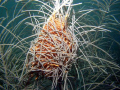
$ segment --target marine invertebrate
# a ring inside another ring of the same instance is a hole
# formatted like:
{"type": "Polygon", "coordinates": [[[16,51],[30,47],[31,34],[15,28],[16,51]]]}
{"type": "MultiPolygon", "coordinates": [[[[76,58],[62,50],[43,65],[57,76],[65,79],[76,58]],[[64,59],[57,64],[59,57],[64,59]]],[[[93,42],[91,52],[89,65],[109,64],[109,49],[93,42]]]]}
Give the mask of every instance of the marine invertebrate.
{"type": "MultiPolygon", "coordinates": [[[[73,31],[72,30],[68,25],[67,19],[69,15],[69,13],[63,13],[62,10],[64,9],[63,5],[64,6],[68,4],[70,6],[70,5],[72,2],[73,1],[71,1],[67,0],[63,1],[59,7],[57,6],[60,1],[58,2],[56,1],[57,3],[52,14],[51,15],[47,20],[43,26],[42,30],[38,31],[38,37],[33,41],[32,41],[31,45],[27,54],[26,61],[25,60],[26,67],[29,73],[31,72],[33,73],[37,71],[38,75],[37,77],[39,77],[40,74],[42,74],[46,77],[49,77],[53,79],[53,87],[54,89],[57,85],[57,81],[60,79],[64,80],[63,79],[66,75],[68,71],[71,67],[73,63],[74,61],[75,63],[74,57],[76,56],[77,48],[77,40],[75,36],[73,31]]],[[[69,6],[67,12],[69,12],[70,7],[69,6]]]]}
{"type": "Polygon", "coordinates": [[[58,12],[53,12],[52,16],[50,16],[50,17],[43,27],[43,30],[40,31],[37,38],[33,41],[32,42],[31,46],[27,54],[26,63],[27,67],[29,72],[33,72],[33,73],[37,71],[40,74],[42,74],[47,77],[52,77],[55,83],[54,84],[56,85],[54,85],[56,88],[57,82],[60,78],[60,77],[62,78],[66,77],[64,75],[66,74],[72,65],[74,61],[74,57],[76,56],[77,48],[77,41],[75,36],[67,25],[67,16],[63,15],[62,15],[58,12]]]}
{"type": "Polygon", "coordinates": [[[109,32],[113,33],[114,30],[120,31],[116,27],[112,28],[112,25],[120,25],[116,17],[110,13],[111,11],[110,7],[120,1],[116,0],[104,0],[100,1],[100,0],[89,1],[86,6],[85,0],[81,0],[82,4],[79,2],[73,2],[73,0],[43,0],[45,1],[37,0],[16,0],[17,2],[14,10],[12,14],[8,12],[8,15],[14,17],[6,17],[7,21],[3,20],[0,24],[1,31],[0,36],[1,41],[0,42],[0,67],[2,75],[0,75],[0,80],[1,84],[0,88],[5,89],[32,89],[48,90],[52,89],[63,90],[75,90],[82,89],[80,90],[102,89],[120,89],[119,82],[119,78],[120,66],[113,62],[116,62],[114,58],[113,59],[113,54],[114,53],[110,54],[112,45],[116,41],[107,36],[109,32]]]}

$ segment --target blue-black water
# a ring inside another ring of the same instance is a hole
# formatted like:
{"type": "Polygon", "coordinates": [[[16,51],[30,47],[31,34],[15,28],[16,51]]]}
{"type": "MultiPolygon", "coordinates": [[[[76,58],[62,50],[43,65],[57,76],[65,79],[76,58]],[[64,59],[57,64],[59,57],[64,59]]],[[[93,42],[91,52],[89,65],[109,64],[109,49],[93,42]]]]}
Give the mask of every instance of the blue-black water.
{"type": "MultiPolygon", "coordinates": [[[[14,62],[10,64],[9,68],[12,68],[14,64],[18,63],[13,60],[13,57],[15,57],[15,60],[22,58],[22,61],[19,63],[22,64],[25,59],[25,56],[26,54],[19,53],[19,52],[24,52],[26,53],[31,42],[36,37],[32,37],[23,42],[24,43],[22,44],[27,46],[23,47],[20,41],[18,44],[17,43],[17,42],[35,33],[32,31],[33,27],[32,26],[26,27],[26,25],[24,21],[22,23],[21,21],[26,18],[30,16],[30,13],[26,12],[22,14],[20,10],[22,9],[24,10],[37,9],[39,8],[33,5],[36,3],[35,0],[33,0],[33,2],[34,4],[31,3],[27,5],[23,8],[22,8],[25,3],[30,0],[0,0],[0,65],[0,90],[6,90],[4,89],[13,90],[18,88],[15,88],[19,85],[14,85],[14,84],[19,82],[19,79],[17,78],[14,79],[16,81],[11,81],[9,80],[13,80],[12,77],[6,77],[8,78],[3,77],[6,73],[6,71],[8,75],[10,75],[10,73],[14,75],[15,74],[11,73],[13,71],[14,73],[14,69],[9,69],[12,71],[7,71],[6,70],[2,68],[5,67],[7,68],[8,67],[3,65],[9,65],[10,61],[14,62]],[[12,47],[12,44],[16,44],[19,46],[21,46],[17,48],[21,48],[23,49],[17,50],[12,47]],[[7,50],[10,48],[13,48],[13,50],[11,50],[10,55],[6,55],[4,58],[5,55],[4,55],[7,50]],[[9,45],[4,46],[3,44],[10,44],[11,47],[9,47],[9,45]],[[18,53],[18,54],[17,59],[15,53],[18,53]],[[7,60],[3,62],[3,59],[5,59],[7,60]],[[5,84],[9,82],[8,86],[5,84]],[[15,19],[14,19],[15,17],[17,18],[15,19]],[[18,25],[19,23],[20,25],[20,26],[18,25]],[[17,16],[18,13],[18,18],[17,16]]],[[[77,18],[84,13],[78,13],[79,11],[86,10],[90,9],[89,10],[93,9],[96,11],[92,13],[89,13],[89,15],[85,17],[89,19],[94,18],[91,22],[91,23],[81,19],[82,24],[86,25],[87,22],[87,25],[100,26],[102,26],[108,30],[110,30],[110,32],[103,33],[104,36],[108,38],[108,39],[101,40],[100,43],[106,43],[105,45],[101,45],[100,47],[109,53],[114,59],[114,63],[116,63],[119,67],[120,65],[120,0],[74,0],[73,3],[79,3],[81,2],[83,4],[73,7],[76,17],[77,18]],[[103,13],[105,10],[108,13],[103,13]],[[94,20],[96,21],[98,22],[94,22],[94,20]],[[99,12],[102,11],[104,11],[103,12],[99,12]],[[108,8],[107,6],[108,4],[108,8]],[[103,14],[103,18],[102,16],[103,14]]],[[[117,89],[120,89],[120,73],[119,75],[120,71],[116,72],[117,69],[114,70],[112,74],[109,75],[111,76],[114,74],[115,74],[115,77],[111,77],[110,78],[110,82],[109,84],[109,79],[106,83],[111,85],[106,85],[106,88],[104,87],[105,85],[104,84],[99,86],[93,90],[106,90],[115,89],[117,86],[117,89]],[[116,87],[112,87],[111,89],[112,84],[116,87]],[[116,74],[114,72],[118,73],[116,74]]],[[[72,76],[68,79],[73,81],[72,84],[74,89],[77,90],[83,90],[85,89],[83,83],[80,81],[84,81],[83,80],[81,76],[79,81],[76,78],[72,78],[72,76]],[[76,79],[75,82],[74,79],[76,79]]],[[[92,77],[92,73],[91,73],[87,71],[83,71],[87,74],[84,76],[88,77],[92,77]],[[89,76],[86,75],[88,74],[89,76]]],[[[70,75],[74,75],[77,77],[76,73],[77,72],[73,70],[72,74],[70,71],[70,75]]],[[[38,12],[31,12],[31,15],[38,15],[38,12]]],[[[19,65],[15,67],[14,68],[18,69],[23,68],[19,65]]],[[[21,71],[17,73],[17,71],[16,71],[17,75],[19,75],[15,77],[19,77],[21,73],[21,71]]],[[[102,78],[103,77],[99,77],[98,81],[97,79],[96,82],[97,84],[102,78]]],[[[46,3],[50,1],[51,0],[41,0],[46,3]]],[[[87,87],[87,85],[86,84],[86,90],[87,90],[91,87],[87,87]]],[[[26,20],[26,22],[31,22],[31,20],[26,20]]],[[[105,57],[108,59],[109,59],[107,56],[105,57]]],[[[89,80],[86,80],[86,82],[88,81],[89,83],[89,80]]],[[[51,88],[49,87],[47,88],[50,88],[46,90],[48,90],[51,88]]],[[[94,76],[92,79],[93,79],[94,82],[94,76]]],[[[105,70],[107,70],[106,67],[105,70]]],[[[44,83],[43,86],[45,86],[44,83]]],[[[111,67],[112,69],[112,64],[111,67]]],[[[61,89],[56,89],[59,90],[61,89]]]]}

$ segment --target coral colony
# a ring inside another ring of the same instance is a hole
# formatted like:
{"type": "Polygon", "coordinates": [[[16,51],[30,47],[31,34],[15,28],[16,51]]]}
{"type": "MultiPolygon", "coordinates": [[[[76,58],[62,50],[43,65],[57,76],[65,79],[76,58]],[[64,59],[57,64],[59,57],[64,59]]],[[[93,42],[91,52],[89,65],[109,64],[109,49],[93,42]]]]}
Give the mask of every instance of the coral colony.
{"type": "MultiPolygon", "coordinates": [[[[63,13],[64,6],[68,5],[70,6],[72,2],[71,0],[63,0],[62,4],[59,8],[58,6],[58,2],[57,1],[56,6],[52,14],[45,23],[42,29],[39,33],[37,38],[33,41],[32,41],[31,45],[27,54],[26,63],[26,67],[30,73],[31,71],[32,73],[37,72],[39,72],[37,73],[42,74],[46,77],[52,77],[53,79],[53,87],[56,87],[57,83],[57,82],[60,78],[61,77],[63,79],[74,62],[75,62],[74,57],[76,56],[77,46],[77,40],[74,34],[74,30],[69,26],[67,22],[67,18],[69,17],[70,7],[68,7],[67,13],[65,12],[63,13]]],[[[38,75],[37,74],[36,79],[40,76],[38,75]]],[[[38,25],[37,27],[39,27],[38,25]]]]}

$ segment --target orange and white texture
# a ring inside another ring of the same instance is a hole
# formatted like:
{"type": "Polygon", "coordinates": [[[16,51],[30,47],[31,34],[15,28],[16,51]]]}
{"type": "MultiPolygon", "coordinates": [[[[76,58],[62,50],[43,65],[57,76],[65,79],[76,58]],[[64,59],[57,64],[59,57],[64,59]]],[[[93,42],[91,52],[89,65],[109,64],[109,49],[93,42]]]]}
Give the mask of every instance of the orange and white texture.
{"type": "Polygon", "coordinates": [[[70,68],[71,64],[73,61],[76,54],[77,46],[76,41],[75,43],[75,38],[72,32],[68,29],[66,19],[62,16],[54,17],[57,15],[55,14],[54,14],[43,28],[43,29],[37,39],[36,38],[34,44],[32,44],[30,48],[28,54],[29,52],[28,57],[29,55],[31,56],[28,60],[29,69],[31,70],[35,70],[37,69],[42,71],[45,75],[46,76],[51,76],[56,73],[54,72],[57,70],[56,74],[62,75],[60,74],[62,74],[70,68]],[[65,71],[62,71],[63,70],[65,71]]]}
{"type": "MultiPolygon", "coordinates": [[[[50,0],[50,2],[44,2],[40,0],[36,0],[32,1],[30,0],[29,2],[25,3],[24,7],[22,7],[22,13],[26,13],[26,14],[30,13],[28,17],[23,20],[27,21],[24,23],[33,27],[28,29],[33,29],[30,31],[35,31],[35,33],[26,38],[20,41],[24,41],[26,39],[32,39],[31,43],[28,42],[27,53],[27,55],[25,52],[26,59],[25,59],[21,74],[19,81],[20,81],[20,87],[23,85],[26,89],[30,87],[34,88],[34,87],[38,90],[38,88],[41,89],[41,87],[48,87],[48,90],[51,88],[53,90],[60,88],[59,90],[78,90],[76,89],[86,90],[100,88],[102,84],[106,85],[102,82],[104,81],[109,82],[109,78],[107,81],[107,78],[111,76],[111,72],[116,78],[118,72],[116,70],[120,70],[119,66],[118,66],[112,62],[112,57],[109,53],[109,49],[108,51],[103,49],[105,36],[104,32],[110,32],[110,30],[106,29],[105,25],[98,21],[96,17],[101,18],[99,19],[104,18],[103,11],[92,8],[93,7],[89,8],[88,7],[84,8],[84,4],[80,5],[82,3],[79,3],[73,4],[73,0],[50,0]],[[27,8],[30,4],[34,4],[36,8],[27,9],[25,8],[25,4],[27,8]],[[79,9],[75,8],[77,4],[79,9]],[[75,83],[79,83],[76,86],[75,85],[74,87],[75,83]],[[110,67],[113,66],[113,68],[110,67]],[[101,23],[100,25],[98,24],[101,23]]],[[[111,84],[109,85],[114,87],[113,80],[111,80],[111,84]]],[[[99,5],[98,1],[95,2],[99,5]]],[[[104,6],[106,5],[101,5],[104,6]]]]}
{"type": "MultiPolygon", "coordinates": [[[[57,0],[56,3],[57,3],[54,10],[52,14],[48,19],[43,26],[43,27],[40,31],[37,38],[33,41],[32,41],[31,45],[27,54],[26,63],[26,67],[28,71],[33,73],[37,71],[37,73],[44,75],[46,77],[51,77],[53,80],[53,88],[56,87],[57,83],[57,81],[61,78],[62,80],[70,69],[72,65],[75,61],[75,59],[74,59],[76,55],[77,49],[77,40],[74,34],[74,31],[72,31],[68,24],[67,19],[69,17],[69,13],[62,13],[62,10],[65,8],[62,6],[68,5],[70,6],[71,2],[72,4],[71,0],[63,0],[63,1],[61,4],[59,0],[57,0]],[[59,2],[60,6],[58,4],[59,2]]],[[[70,7],[68,7],[67,6],[68,10],[67,12],[70,12],[70,7]]],[[[38,78],[39,76],[40,75],[36,76],[38,78]]]]}

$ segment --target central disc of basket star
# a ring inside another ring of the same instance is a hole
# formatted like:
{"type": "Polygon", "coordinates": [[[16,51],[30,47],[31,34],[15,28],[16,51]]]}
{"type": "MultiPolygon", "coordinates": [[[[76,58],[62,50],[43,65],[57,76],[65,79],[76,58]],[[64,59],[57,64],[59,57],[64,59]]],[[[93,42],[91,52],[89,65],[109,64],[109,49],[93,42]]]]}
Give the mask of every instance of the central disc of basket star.
{"type": "Polygon", "coordinates": [[[33,45],[32,44],[29,51],[31,54],[32,52],[34,56],[33,61],[30,61],[31,63],[30,69],[33,70],[41,70],[39,71],[44,72],[45,76],[52,76],[52,75],[57,68],[58,73],[57,71],[58,74],[62,74],[63,70],[62,72],[63,68],[65,71],[69,69],[71,65],[73,57],[75,45],[75,42],[73,42],[74,38],[73,40],[72,34],[68,29],[67,31],[67,27],[66,20],[67,22],[66,18],[68,17],[63,17],[62,15],[58,15],[56,18],[56,14],[53,14],[49,19],[47,22],[43,27],[43,29],[33,45]]]}

